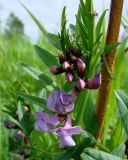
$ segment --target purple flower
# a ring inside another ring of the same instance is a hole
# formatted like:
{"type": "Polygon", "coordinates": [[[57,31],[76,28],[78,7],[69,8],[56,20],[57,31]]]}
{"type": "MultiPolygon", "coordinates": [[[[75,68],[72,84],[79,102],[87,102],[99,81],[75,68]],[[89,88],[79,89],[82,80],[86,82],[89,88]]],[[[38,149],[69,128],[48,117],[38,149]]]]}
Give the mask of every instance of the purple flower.
{"type": "Polygon", "coordinates": [[[86,88],[89,89],[96,89],[100,87],[101,83],[101,73],[97,73],[99,74],[96,74],[92,80],[88,80],[86,84],[86,88]]]}
{"type": "Polygon", "coordinates": [[[47,103],[47,108],[50,110],[59,114],[67,113],[72,111],[74,107],[73,100],[74,100],[74,96],[73,93],[67,93],[61,90],[57,90],[53,92],[48,96],[47,103]]]}
{"type": "Polygon", "coordinates": [[[55,131],[60,137],[60,148],[62,148],[66,146],[72,147],[76,145],[76,144],[72,138],[72,135],[79,134],[82,132],[82,128],[79,126],[72,127],[71,124],[71,119],[69,116],[66,121],[65,126],[63,128],[61,127],[55,130],[55,131]]]}
{"type": "Polygon", "coordinates": [[[51,115],[46,113],[40,112],[36,112],[34,113],[37,118],[37,120],[34,126],[36,130],[38,130],[49,131],[51,127],[55,126],[59,124],[59,120],[57,116],[58,115],[51,115]]]}

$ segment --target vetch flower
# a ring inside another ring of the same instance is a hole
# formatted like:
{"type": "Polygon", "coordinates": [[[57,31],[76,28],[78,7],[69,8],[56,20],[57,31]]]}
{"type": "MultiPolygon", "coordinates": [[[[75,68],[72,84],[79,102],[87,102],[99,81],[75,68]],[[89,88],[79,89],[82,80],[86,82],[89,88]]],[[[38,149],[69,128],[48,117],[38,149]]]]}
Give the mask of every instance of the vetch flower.
{"type": "Polygon", "coordinates": [[[72,111],[74,107],[74,100],[79,90],[75,89],[73,90],[72,90],[68,93],[65,92],[61,90],[57,90],[53,92],[48,96],[47,103],[47,108],[52,111],[58,113],[55,115],[51,115],[47,113],[41,112],[36,112],[34,113],[37,118],[37,122],[36,120],[34,127],[35,127],[35,130],[39,130],[56,133],[56,134],[60,136],[60,147],[70,146],[71,147],[76,145],[76,144],[72,138],[72,135],[76,134],[80,134],[82,130],[81,127],[78,126],[72,127],[71,123],[71,119],[68,115],[68,113],[72,111]],[[65,122],[65,123],[64,127],[58,127],[58,126],[61,122],[65,122]]]}
{"type": "Polygon", "coordinates": [[[52,128],[51,127],[55,126],[59,124],[59,120],[57,116],[58,115],[52,115],[42,112],[36,112],[34,113],[37,118],[37,120],[34,126],[35,130],[39,130],[48,131],[52,128]]]}
{"type": "Polygon", "coordinates": [[[101,83],[101,73],[97,73],[99,74],[96,74],[92,80],[88,80],[86,84],[86,88],[89,89],[96,89],[100,87],[101,83]]]}
{"type": "Polygon", "coordinates": [[[47,103],[47,108],[52,111],[57,113],[60,114],[64,113],[64,114],[72,111],[74,107],[74,102],[73,104],[74,96],[74,95],[70,93],[67,93],[61,90],[57,90],[53,92],[48,96],[47,103]],[[65,98],[64,100],[64,97],[70,97],[70,100],[65,98]]]}
{"type": "Polygon", "coordinates": [[[66,146],[72,147],[76,145],[75,141],[72,139],[72,135],[80,134],[82,132],[82,128],[80,126],[76,126],[72,127],[71,123],[71,119],[72,118],[68,117],[64,126],[64,127],[57,128],[55,131],[59,136],[60,138],[60,148],[62,148],[66,146]]]}

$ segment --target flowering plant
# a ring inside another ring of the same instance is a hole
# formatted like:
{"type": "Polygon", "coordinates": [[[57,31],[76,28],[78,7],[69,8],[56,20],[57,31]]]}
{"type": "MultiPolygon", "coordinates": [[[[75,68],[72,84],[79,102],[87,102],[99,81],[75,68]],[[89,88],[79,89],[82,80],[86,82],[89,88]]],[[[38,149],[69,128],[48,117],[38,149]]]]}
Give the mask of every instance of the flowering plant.
{"type": "MultiPolygon", "coordinates": [[[[68,29],[67,25],[66,13],[66,7],[64,7],[61,19],[61,26],[60,33],[57,35],[46,31],[46,30],[28,9],[22,4],[23,6],[36,23],[42,32],[47,43],[51,46],[51,50],[34,45],[36,52],[43,62],[43,72],[32,66],[22,62],[18,62],[23,68],[26,71],[41,85],[40,93],[39,97],[22,92],[18,92],[17,95],[21,98],[18,104],[15,117],[8,116],[11,122],[5,121],[4,126],[9,129],[18,129],[14,139],[21,142],[21,146],[19,146],[19,153],[25,158],[33,157],[41,160],[46,155],[47,159],[63,160],[68,160],[72,158],[76,160],[80,159],[84,160],[87,159],[91,160],[96,159],[106,160],[110,159],[115,160],[121,160],[124,154],[127,149],[124,144],[115,149],[111,154],[109,149],[97,141],[101,135],[102,125],[103,127],[104,111],[103,109],[101,113],[97,111],[101,106],[96,110],[95,109],[93,101],[95,101],[94,96],[100,87],[103,95],[104,79],[105,75],[102,68],[105,68],[108,78],[106,81],[112,76],[111,71],[111,65],[108,65],[109,61],[108,54],[118,46],[118,43],[111,44],[104,46],[104,42],[102,38],[102,27],[104,18],[107,10],[104,11],[95,25],[95,20],[96,14],[93,8],[92,0],[86,0],[86,2],[80,0],[78,11],[76,15],[76,24],[70,24],[68,29]],[[31,103],[23,105],[24,99],[31,103]],[[117,156],[118,149],[120,150],[121,156],[117,156]],[[95,147],[103,151],[101,151],[93,148],[95,147]],[[49,74],[45,74],[46,70],[49,74]],[[44,151],[40,150],[44,148],[44,151]],[[59,151],[56,154],[55,151],[59,151]]],[[[124,111],[121,107],[122,95],[120,92],[116,92],[117,101],[119,106],[122,118],[124,122],[124,127],[127,133],[127,125],[125,120],[124,111]]],[[[128,112],[123,102],[126,113],[128,112]]]]}

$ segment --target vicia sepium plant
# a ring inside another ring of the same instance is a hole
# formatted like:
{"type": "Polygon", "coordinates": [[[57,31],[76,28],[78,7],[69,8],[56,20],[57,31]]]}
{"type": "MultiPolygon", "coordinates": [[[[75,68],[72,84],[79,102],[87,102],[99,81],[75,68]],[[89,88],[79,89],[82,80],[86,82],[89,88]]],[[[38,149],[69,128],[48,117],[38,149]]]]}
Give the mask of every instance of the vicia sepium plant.
{"type": "MultiPolygon", "coordinates": [[[[106,47],[103,45],[105,44],[102,30],[102,26],[107,9],[104,11],[96,24],[95,19],[97,15],[94,10],[92,0],[85,0],[87,1],[80,0],[78,11],[76,15],[76,24],[71,24],[67,28],[66,10],[65,6],[63,10],[61,20],[61,29],[59,34],[57,35],[47,32],[46,30],[28,9],[22,4],[23,6],[36,23],[42,32],[44,38],[48,45],[48,47],[43,47],[35,46],[35,50],[43,62],[42,64],[43,72],[31,66],[22,62],[18,62],[23,68],[26,71],[32,76],[41,87],[39,97],[21,92],[17,93],[19,97],[24,99],[30,102],[31,113],[30,113],[28,118],[24,111],[19,108],[19,114],[20,120],[16,121],[13,118],[13,122],[17,124],[20,128],[16,136],[19,140],[22,130],[29,138],[31,151],[30,156],[40,159],[45,155],[47,159],[62,160],[77,159],[88,160],[98,159],[105,160],[121,160],[121,158],[114,153],[110,154],[110,150],[95,140],[95,137],[97,133],[98,125],[95,114],[95,108],[93,102],[95,100],[93,96],[96,88],[97,90],[101,85],[101,65],[104,61],[109,72],[105,56],[109,52],[118,45],[116,44],[110,45],[106,47]],[[90,147],[96,147],[103,151],[99,151],[90,147]],[[43,73],[47,70],[47,74],[43,73]],[[78,136],[73,137],[74,135],[78,136]]],[[[26,155],[21,146],[19,150],[26,155]]],[[[10,124],[6,124],[4,125],[10,128],[10,124]]],[[[124,149],[121,153],[124,153],[124,149]]]]}

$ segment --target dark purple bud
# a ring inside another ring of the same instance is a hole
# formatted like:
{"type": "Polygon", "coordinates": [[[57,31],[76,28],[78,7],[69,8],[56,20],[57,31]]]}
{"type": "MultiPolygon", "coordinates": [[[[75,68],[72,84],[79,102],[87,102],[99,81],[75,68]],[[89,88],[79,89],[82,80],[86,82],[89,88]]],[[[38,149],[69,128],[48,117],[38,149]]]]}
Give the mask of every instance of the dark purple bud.
{"type": "Polygon", "coordinates": [[[30,147],[30,142],[28,136],[25,135],[24,139],[24,143],[25,143],[27,147],[30,147]]]}
{"type": "Polygon", "coordinates": [[[84,76],[85,71],[86,67],[86,66],[83,60],[79,58],[77,58],[77,72],[79,77],[83,78],[84,76]]]}
{"type": "Polygon", "coordinates": [[[23,137],[23,132],[20,130],[16,133],[15,138],[17,141],[21,141],[23,137]]]}
{"type": "Polygon", "coordinates": [[[24,155],[25,153],[25,151],[23,147],[21,145],[18,149],[18,151],[20,155],[24,155]]]}
{"type": "Polygon", "coordinates": [[[16,114],[16,119],[19,120],[19,114],[17,109],[16,114]]]}
{"type": "Polygon", "coordinates": [[[66,79],[68,82],[72,82],[73,81],[73,77],[72,73],[67,73],[66,75],[66,79]]]}
{"type": "Polygon", "coordinates": [[[70,50],[71,53],[75,56],[79,58],[81,57],[81,53],[80,49],[76,48],[77,47],[72,47],[70,50]]]}
{"type": "Polygon", "coordinates": [[[30,154],[26,152],[25,151],[24,158],[29,158],[30,156],[30,154]]]}
{"type": "Polygon", "coordinates": [[[96,74],[92,80],[88,80],[86,84],[86,88],[89,89],[98,89],[100,87],[101,83],[101,73],[97,73],[99,74],[96,74]]]}
{"type": "Polygon", "coordinates": [[[83,90],[84,89],[86,84],[85,81],[80,78],[78,79],[80,80],[78,80],[76,85],[78,89],[79,90],[83,90]]]}
{"type": "Polygon", "coordinates": [[[54,65],[50,67],[50,71],[53,75],[57,75],[64,72],[63,68],[61,67],[62,66],[58,67],[54,65]]]}
{"type": "Polygon", "coordinates": [[[3,124],[5,128],[10,129],[12,128],[12,124],[9,123],[11,122],[5,121],[4,120],[3,124]]]}
{"type": "Polygon", "coordinates": [[[66,71],[69,69],[70,69],[70,65],[66,60],[62,65],[63,70],[66,71]]]}
{"type": "Polygon", "coordinates": [[[61,54],[57,57],[59,57],[59,61],[61,65],[62,64],[66,61],[66,58],[64,54],[61,54]]]}
{"type": "Polygon", "coordinates": [[[74,63],[76,63],[77,59],[77,57],[76,57],[72,54],[69,55],[69,60],[74,63]]]}

